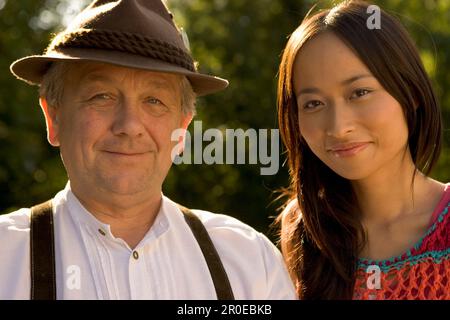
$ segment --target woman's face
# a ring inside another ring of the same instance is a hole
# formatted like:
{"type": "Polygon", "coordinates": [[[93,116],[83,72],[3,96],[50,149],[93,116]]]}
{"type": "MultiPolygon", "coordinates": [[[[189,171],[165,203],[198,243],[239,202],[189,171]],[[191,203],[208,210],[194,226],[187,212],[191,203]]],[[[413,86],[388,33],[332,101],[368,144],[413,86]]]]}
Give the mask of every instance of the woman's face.
{"type": "Polygon", "coordinates": [[[359,58],[336,36],[330,32],[325,32],[308,41],[299,52],[294,63],[293,78],[294,91],[297,101],[300,134],[315,155],[335,172],[346,179],[355,180],[364,179],[385,168],[387,164],[395,166],[400,165],[408,145],[408,129],[401,106],[381,85],[359,58]]]}

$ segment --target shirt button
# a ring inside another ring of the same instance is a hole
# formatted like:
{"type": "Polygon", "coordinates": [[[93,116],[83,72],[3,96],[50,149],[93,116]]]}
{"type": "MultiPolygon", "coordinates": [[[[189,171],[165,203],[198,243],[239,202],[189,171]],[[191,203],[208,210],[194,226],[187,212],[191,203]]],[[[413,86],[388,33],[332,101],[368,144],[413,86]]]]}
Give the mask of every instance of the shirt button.
{"type": "Polygon", "coordinates": [[[106,234],[102,229],[98,229],[98,231],[101,235],[105,236],[106,234]]]}
{"type": "Polygon", "coordinates": [[[137,260],[139,259],[139,255],[137,251],[133,251],[133,257],[136,261],[137,260]]]}

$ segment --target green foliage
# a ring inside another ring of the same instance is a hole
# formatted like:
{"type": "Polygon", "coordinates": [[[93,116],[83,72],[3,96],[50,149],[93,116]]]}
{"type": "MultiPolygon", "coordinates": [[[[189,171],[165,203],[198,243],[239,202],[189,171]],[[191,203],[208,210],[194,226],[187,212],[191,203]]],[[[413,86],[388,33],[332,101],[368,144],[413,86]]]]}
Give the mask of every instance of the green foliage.
{"type": "MultiPolygon", "coordinates": [[[[288,0],[194,0],[188,1],[168,0],[168,5],[174,13],[177,23],[187,31],[194,57],[199,61],[201,71],[221,76],[230,80],[230,87],[222,93],[198,99],[198,118],[203,121],[203,130],[210,128],[276,128],[276,78],[280,55],[289,35],[298,25],[314,1],[288,0]]],[[[8,71],[10,62],[23,56],[42,52],[49,40],[51,33],[60,28],[58,15],[66,10],[70,0],[50,0],[46,1],[24,0],[18,1],[6,0],[6,5],[0,11],[0,133],[0,212],[4,213],[48,199],[64,186],[67,178],[59,157],[58,151],[48,145],[45,135],[45,123],[38,104],[37,90],[19,81],[15,81],[8,71]]],[[[260,231],[266,232],[280,202],[271,203],[275,198],[273,191],[288,184],[288,177],[285,166],[275,176],[260,176],[260,165],[179,165],[173,167],[164,186],[165,194],[190,208],[200,208],[232,215],[250,224],[260,231]]],[[[450,77],[447,71],[450,67],[450,0],[409,1],[386,0],[376,2],[399,15],[418,44],[428,70],[432,76],[441,102],[446,126],[450,125],[450,93],[446,89],[450,87],[450,77]]],[[[449,160],[450,135],[447,128],[445,134],[445,148],[433,176],[443,181],[450,181],[449,160]]],[[[322,1],[320,6],[327,7],[330,1],[322,1]]],[[[285,161],[282,154],[280,165],[285,161]]]]}
{"type": "Polygon", "coordinates": [[[52,150],[48,145],[45,138],[45,124],[39,108],[37,90],[21,82],[15,80],[9,72],[9,65],[15,59],[41,51],[45,47],[49,37],[48,31],[38,28],[32,29],[33,23],[37,21],[35,17],[43,7],[42,2],[38,1],[26,0],[28,1],[6,1],[5,5],[0,11],[0,84],[0,205],[0,211],[7,212],[22,206],[29,206],[52,195],[64,182],[66,174],[60,162],[57,150],[52,150]]]}

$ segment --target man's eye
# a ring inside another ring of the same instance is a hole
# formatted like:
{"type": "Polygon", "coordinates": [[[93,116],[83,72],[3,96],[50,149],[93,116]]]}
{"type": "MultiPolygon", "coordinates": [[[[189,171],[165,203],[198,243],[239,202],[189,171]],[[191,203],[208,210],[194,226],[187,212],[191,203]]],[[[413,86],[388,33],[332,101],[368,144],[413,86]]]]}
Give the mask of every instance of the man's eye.
{"type": "Polygon", "coordinates": [[[156,117],[162,116],[168,112],[169,110],[168,106],[163,102],[159,99],[152,97],[148,97],[145,101],[146,104],[150,106],[148,109],[150,113],[154,116],[158,116],[156,117]]]}
{"type": "Polygon", "coordinates": [[[372,90],[364,89],[358,89],[354,91],[351,96],[351,99],[362,97],[370,93],[371,91],[372,90]]]}
{"type": "Polygon", "coordinates": [[[317,100],[311,100],[313,101],[308,101],[308,102],[304,104],[303,109],[307,110],[311,110],[316,108],[322,104],[323,103],[317,100]]]}
{"type": "Polygon", "coordinates": [[[156,98],[152,97],[151,97],[147,99],[147,102],[151,104],[158,105],[164,105],[164,103],[160,100],[156,98]]]}
{"type": "Polygon", "coordinates": [[[106,100],[111,99],[111,96],[109,94],[103,93],[99,93],[101,94],[97,94],[93,96],[93,97],[89,99],[90,101],[99,100],[106,100]]]}

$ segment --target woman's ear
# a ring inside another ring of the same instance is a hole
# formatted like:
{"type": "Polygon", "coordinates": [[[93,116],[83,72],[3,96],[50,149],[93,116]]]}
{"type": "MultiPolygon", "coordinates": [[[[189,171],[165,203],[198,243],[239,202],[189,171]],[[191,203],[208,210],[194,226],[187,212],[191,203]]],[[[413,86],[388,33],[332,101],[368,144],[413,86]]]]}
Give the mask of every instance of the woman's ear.
{"type": "Polygon", "coordinates": [[[49,106],[46,99],[40,96],[39,102],[45,117],[47,129],[47,138],[49,142],[52,146],[59,147],[59,132],[58,111],[54,106],[49,106]]]}

